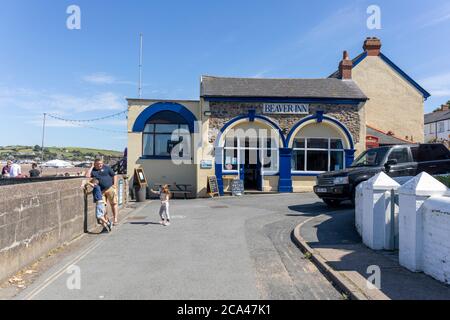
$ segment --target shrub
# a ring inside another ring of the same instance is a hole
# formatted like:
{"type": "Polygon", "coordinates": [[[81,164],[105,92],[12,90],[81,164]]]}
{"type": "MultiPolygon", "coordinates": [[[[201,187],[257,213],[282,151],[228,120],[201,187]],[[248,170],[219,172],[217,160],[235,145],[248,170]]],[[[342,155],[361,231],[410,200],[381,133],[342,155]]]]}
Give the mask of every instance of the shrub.
{"type": "Polygon", "coordinates": [[[449,188],[450,188],[450,175],[445,175],[447,176],[436,176],[435,178],[444,184],[449,188]]]}

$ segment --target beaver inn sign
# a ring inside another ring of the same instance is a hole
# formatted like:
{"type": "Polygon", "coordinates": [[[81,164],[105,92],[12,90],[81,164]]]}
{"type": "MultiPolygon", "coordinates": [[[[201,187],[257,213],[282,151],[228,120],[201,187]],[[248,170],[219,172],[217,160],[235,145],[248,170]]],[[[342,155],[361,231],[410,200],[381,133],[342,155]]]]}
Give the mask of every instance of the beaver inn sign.
{"type": "Polygon", "coordinates": [[[381,52],[381,40],[374,38],[369,38],[364,41],[363,52],[351,61],[346,51],[337,71],[327,78],[311,79],[281,79],[235,78],[205,76],[201,77],[201,94],[199,100],[191,101],[128,99],[129,108],[128,129],[128,169],[143,168],[151,183],[192,184],[194,196],[202,197],[207,195],[207,176],[216,176],[220,192],[226,191],[233,178],[239,178],[244,181],[246,190],[289,192],[311,191],[316,177],[320,172],[337,170],[349,166],[357,155],[368,147],[411,142],[422,142],[424,122],[424,100],[430,96],[425,90],[381,52]]]}

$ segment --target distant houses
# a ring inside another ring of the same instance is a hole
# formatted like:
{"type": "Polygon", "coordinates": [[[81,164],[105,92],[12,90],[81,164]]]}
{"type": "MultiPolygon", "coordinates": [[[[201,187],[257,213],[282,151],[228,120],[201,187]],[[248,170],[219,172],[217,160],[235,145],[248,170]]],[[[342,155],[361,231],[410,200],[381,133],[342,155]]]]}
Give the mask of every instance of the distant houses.
{"type": "Polygon", "coordinates": [[[425,115],[425,142],[440,142],[445,143],[450,148],[450,101],[443,105],[437,109],[433,112],[425,115]]]}

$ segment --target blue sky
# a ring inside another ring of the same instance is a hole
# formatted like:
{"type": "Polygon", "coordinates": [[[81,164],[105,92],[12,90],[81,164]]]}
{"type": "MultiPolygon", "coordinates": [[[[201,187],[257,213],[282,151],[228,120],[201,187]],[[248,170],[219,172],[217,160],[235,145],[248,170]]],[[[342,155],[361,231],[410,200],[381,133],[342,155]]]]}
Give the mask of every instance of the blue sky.
{"type": "MultiPolygon", "coordinates": [[[[144,33],[144,81],[143,96],[149,98],[199,99],[199,79],[202,74],[229,76],[260,77],[288,77],[311,78],[326,77],[336,69],[343,50],[348,50],[352,58],[362,51],[362,42],[368,36],[379,36],[383,41],[383,53],[434,95],[426,103],[426,111],[430,111],[450,99],[450,4],[447,0],[413,1],[378,1],[226,0],[192,0],[188,1],[158,0],[109,1],[105,0],[70,0],[10,1],[0,0],[0,109],[2,121],[0,127],[0,145],[22,144],[32,145],[41,143],[42,113],[46,112],[72,119],[87,119],[115,113],[126,109],[126,97],[137,97],[139,33],[144,33]],[[381,7],[382,30],[370,30],[366,27],[367,7],[373,3],[381,7]],[[67,7],[74,4],[81,8],[81,30],[66,29],[67,7]]],[[[126,120],[123,116],[96,123],[98,127],[108,131],[96,131],[49,119],[45,145],[94,147],[121,150],[126,146],[126,120]]]]}

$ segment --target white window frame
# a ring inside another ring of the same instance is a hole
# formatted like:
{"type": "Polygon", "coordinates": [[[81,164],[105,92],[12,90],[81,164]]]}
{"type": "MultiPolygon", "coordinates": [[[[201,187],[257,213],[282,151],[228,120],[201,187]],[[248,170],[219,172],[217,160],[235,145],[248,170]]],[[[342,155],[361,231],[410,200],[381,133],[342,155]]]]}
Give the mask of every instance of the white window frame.
{"type": "Polygon", "coordinates": [[[435,134],[435,129],[436,123],[434,122],[432,123],[430,123],[430,132],[428,133],[432,134],[435,134]]]}
{"type": "Polygon", "coordinates": [[[439,121],[438,124],[438,133],[444,133],[446,131],[445,128],[445,121],[439,121]]]}
{"type": "MultiPolygon", "coordinates": [[[[237,147],[228,147],[224,146],[222,149],[222,153],[221,157],[222,161],[222,173],[225,174],[235,175],[240,173],[242,163],[241,162],[241,152],[247,150],[254,150],[258,152],[261,152],[265,150],[270,150],[275,153],[278,160],[277,163],[277,170],[265,170],[264,163],[261,163],[261,176],[270,175],[275,175],[279,173],[279,167],[280,163],[279,158],[279,141],[275,137],[271,140],[274,141],[276,146],[270,148],[262,147],[264,148],[258,147],[251,147],[241,146],[241,139],[237,137],[237,147]],[[224,157],[226,153],[226,150],[237,150],[237,170],[226,170],[225,165],[224,157]]],[[[226,142],[226,137],[225,140],[226,142]]]]}
{"type": "Polygon", "coordinates": [[[345,152],[345,148],[339,149],[331,149],[331,140],[340,140],[344,147],[344,142],[341,138],[337,137],[323,138],[325,137],[298,137],[294,139],[305,139],[305,148],[297,148],[293,147],[292,151],[305,151],[304,158],[304,170],[297,170],[293,169],[292,172],[294,174],[321,174],[325,172],[330,172],[331,158],[331,152],[343,152],[343,169],[346,169],[345,152]],[[328,151],[328,171],[307,171],[307,158],[308,150],[313,151],[328,151]],[[328,139],[328,149],[314,148],[308,148],[308,139],[328,139]]]}

